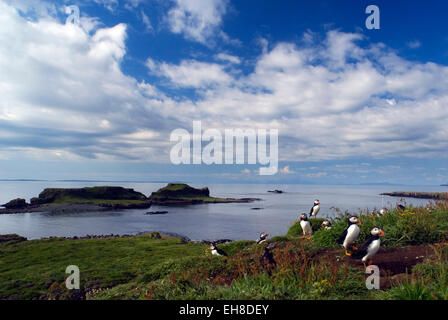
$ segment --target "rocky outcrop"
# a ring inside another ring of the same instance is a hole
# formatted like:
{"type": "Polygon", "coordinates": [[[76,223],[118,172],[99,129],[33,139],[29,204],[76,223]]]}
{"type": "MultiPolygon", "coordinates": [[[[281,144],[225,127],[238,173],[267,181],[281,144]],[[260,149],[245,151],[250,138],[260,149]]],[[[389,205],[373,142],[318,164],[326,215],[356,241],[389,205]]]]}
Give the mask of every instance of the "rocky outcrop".
{"type": "Polygon", "coordinates": [[[152,193],[149,199],[156,205],[181,205],[192,204],[215,203],[227,203],[238,202],[243,203],[255,201],[261,199],[255,198],[243,198],[239,199],[210,197],[210,192],[207,187],[198,189],[192,187],[186,184],[169,183],[168,185],[152,193]]]}
{"type": "Polygon", "coordinates": [[[41,204],[52,203],[59,200],[70,199],[97,200],[141,200],[143,201],[147,199],[145,195],[132,189],[127,189],[122,187],[106,186],[100,186],[96,187],[76,188],[48,188],[39,194],[39,197],[31,199],[31,204],[41,204]]]}
{"type": "Polygon", "coordinates": [[[0,243],[10,243],[10,244],[22,242],[27,240],[27,238],[20,236],[16,234],[8,234],[4,235],[0,235],[0,243]]]}
{"type": "Polygon", "coordinates": [[[13,200],[12,200],[5,204],[2,205],[7,209],[23,209],[27,207],[28,205],[25,199],[18,198],[13,200]]]}
{"type": "Polygon", "coordinates": [[[42,212],[42,211],[54,213],[73,213],[91,211],[101,211],[123,209],[145,209],[151,207],[151,201],[143,194],[132,189],[127,189],[122,187],[108,186],[100,186],[96,187],[76,188],[48,188],[41,192],[38,197],[33,197],[28,205],[24,199],[15,199],[4,205],[5,209],[0,209],[0,214],[5,214],[31,212],[42,212]]]}
{"type": "Polygon", "coordinates": [[[207,187],[199,189],[194,188],[186,184],[181,184],[169,183],[166,187],[162,188],[151,194],[150,199],[168,199],[183,198],[181,199],[190,198],[199,198],[210,197],[210,192],[207,187]]]}

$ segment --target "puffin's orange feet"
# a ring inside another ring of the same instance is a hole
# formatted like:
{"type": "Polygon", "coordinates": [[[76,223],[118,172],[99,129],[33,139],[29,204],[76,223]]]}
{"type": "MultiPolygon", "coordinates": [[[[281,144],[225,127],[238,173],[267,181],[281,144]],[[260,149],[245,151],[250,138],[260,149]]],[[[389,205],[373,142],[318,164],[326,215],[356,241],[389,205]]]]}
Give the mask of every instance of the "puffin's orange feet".
{"type": "Polygon", "coordinates": [[[352,249],[356,251],[357,250],[359,249],[355,246],[352,246],[352,249]]]}
{"type": "Polygon", "coordinates": [[[351,256],[353,254],[349,253],[346,249],[345,252],[345,253],[347,256],[351,256]]]}

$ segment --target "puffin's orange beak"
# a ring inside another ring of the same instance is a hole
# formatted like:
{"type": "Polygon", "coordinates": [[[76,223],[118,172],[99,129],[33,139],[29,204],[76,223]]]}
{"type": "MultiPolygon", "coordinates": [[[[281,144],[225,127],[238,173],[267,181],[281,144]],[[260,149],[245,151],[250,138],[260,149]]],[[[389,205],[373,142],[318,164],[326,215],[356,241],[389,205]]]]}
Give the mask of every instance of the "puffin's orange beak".
{"type": "Polygon", "coordinates": [[[385,234],[383,230],[381,230],[380,234],[381,236],[385,236],[385,234]]]}
{"type": "Polygon", "coordinates": [[[358,219],[359,225],[362,225],[362,221],[358,219]]]}

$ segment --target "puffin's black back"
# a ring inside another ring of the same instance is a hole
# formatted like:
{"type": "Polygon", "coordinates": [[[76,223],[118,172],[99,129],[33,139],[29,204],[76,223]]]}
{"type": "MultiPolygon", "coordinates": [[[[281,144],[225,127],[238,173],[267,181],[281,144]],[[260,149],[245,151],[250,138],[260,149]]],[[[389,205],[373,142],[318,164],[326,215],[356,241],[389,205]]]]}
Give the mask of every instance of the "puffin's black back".
{"type": "Polygon", "coordinates": [[[370,235],[368,238],[362,245],[359,249],[353,252],[352,257],[353,258],[361,258],[367,254],[367,250],[370,244],[375,240],[379,239],[379,236],[377,235],[370,235]]]}
{"type": "Polygon", "coordinates": [[[313,212],[314,206],[315,205],[313,205],[310,210],[309,216],[310,215],[311,216],[313,212]]]}

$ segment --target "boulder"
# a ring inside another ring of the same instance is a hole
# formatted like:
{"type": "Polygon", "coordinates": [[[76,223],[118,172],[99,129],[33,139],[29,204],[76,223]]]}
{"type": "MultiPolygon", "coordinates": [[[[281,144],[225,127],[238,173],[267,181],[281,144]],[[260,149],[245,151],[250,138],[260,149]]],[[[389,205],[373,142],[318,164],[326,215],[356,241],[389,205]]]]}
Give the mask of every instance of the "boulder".
{"type": "Polygon", "coordinates": [[[22,209],[27,207],[28,205],[25,199],[18,198],[13,200],[12,200],[7,203],[3,205],[6,209],[22,209]]]}

